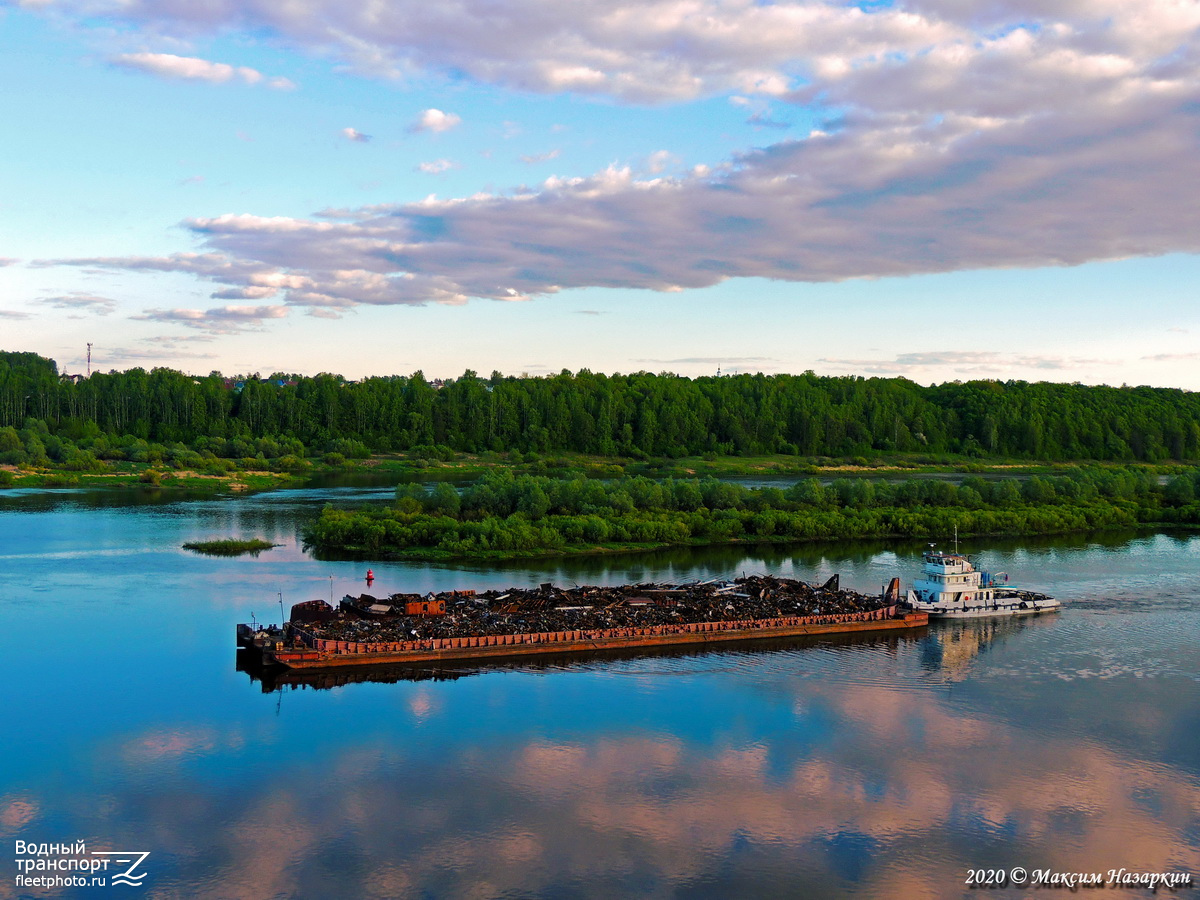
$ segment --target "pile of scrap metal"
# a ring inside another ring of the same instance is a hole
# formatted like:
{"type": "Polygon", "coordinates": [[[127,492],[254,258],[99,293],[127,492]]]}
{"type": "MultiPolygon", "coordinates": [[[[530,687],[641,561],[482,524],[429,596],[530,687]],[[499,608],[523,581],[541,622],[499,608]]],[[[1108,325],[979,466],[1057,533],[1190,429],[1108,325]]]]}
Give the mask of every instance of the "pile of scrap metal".
{"type": "Polygon", "coordinates": [[[819,587],[797,580],[761,575],[734,579],[674,584],[647,583],[612,587],[586,586],[563,588],[546,583],[535,589],[510,588],[503,591],[454,591],[423,595],[397,594],[382,600],[367,595],[346,598],[337,611],[320,600],[294,606],[292,621],[324,639],[378,642],[563,631],[854,613],[878,609],[895,602],[886,595],[874,596],[841,589],[836,575],[819,587]],[[409,613],[419,608],[444,609],[444,613],[409,613]]]}

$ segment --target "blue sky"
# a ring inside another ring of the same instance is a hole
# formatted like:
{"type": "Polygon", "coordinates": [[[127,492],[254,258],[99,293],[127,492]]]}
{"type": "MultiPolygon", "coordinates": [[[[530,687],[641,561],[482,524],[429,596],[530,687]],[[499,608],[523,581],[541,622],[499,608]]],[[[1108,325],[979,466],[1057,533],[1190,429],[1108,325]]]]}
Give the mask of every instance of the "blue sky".
{"type": "Polygon", "coordinates": [[[550,5],[538,0],[425,6],[395,2],[226,0],[42,0],[0,6],[0,74],[13,89],[0,98],[6,129],[0,205],[0,347],[41,352],[78,371],[88,340],[98,369],[167,366],[192,371],[455,375],[466,369],[537,374],[584,367],[602,371],[805,371],[907,376],[921,382],[987,377],[1199,387],[1200,214],[1188,185],[1200,183],[1200,3],[1013,0],[967,14],[948,0],[854,7],[841,3],[657,2],[550,5]]]}

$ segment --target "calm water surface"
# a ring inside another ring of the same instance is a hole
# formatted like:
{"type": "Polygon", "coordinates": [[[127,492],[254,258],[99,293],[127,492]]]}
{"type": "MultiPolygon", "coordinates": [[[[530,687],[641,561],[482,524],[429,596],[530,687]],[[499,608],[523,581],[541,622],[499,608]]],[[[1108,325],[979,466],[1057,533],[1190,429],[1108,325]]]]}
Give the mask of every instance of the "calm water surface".
{"type": "Polygon", "coordinates": [[[144,887],[97,890],[94,895],[233,898],[1008,897],[1023,891],[970,891],[963,884],[968,869],[1022,866],[1063,872],[1200,870],[1200,535],[1130,534],[971,545],[984,567],[1065,599],[1066,610],[1050,618],[932,628],[900,638],[811,641],[751,653],[745,649],[420,673],[424,678],[338,684],[318,679],[276,690],[235,669],[234,622],[279,619],[279,605],[360,590],[367,564],[376,572],[375,592],[693,578],[764,571],[816,581],[838,571],[846,585],[872,591],[896,573],[909,582],[919,567],[920,545],[880,543],[787,549],[683,551],[594,560],[481,567],[315,560],[297,543],[300,525],[325,503],[384,502],[392,488],[366,485],[226,498],[188,498],[141,492],[0,491],[0,671],[5,685],[0,763],[0,897],[76,894],[14,888],[13,841],[87,841],[90,849],[149,849],[144,887]],[[210,559],[180,550],[183,541],[233,535],[263,537],[283,545],[256,558],[210,559]]]}

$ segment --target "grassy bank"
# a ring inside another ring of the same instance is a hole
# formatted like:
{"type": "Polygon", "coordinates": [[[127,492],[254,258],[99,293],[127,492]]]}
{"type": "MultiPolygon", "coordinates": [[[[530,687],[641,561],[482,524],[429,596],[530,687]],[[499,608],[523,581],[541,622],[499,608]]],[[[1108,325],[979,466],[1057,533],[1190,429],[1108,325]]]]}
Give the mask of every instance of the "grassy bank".
{"type": "Polygon", "coordinates": [[[119,469],[83,472],[58,467],[0,469],[0,488],[77,488],[138,487],[148,489],[183,489],[193,492],[256,491],[269,490],[293,485],[297,479],[293,474],[264,471],[233,471],[218,474],[188,470],[168,471],[132,464],[127,464],[119,469]]]}
{"type": "Polygon", "coordinates": [[[76,456],[65,462],[47,461],[45,465],[0,465],[0,487],[80,487],[135,486],[196,491],[258,491],[295,486],[314,476],[372,473],[407,481],[480,478],[495,473],[552,477],[556,479],[645,477],[652,479],[746,479],[865,478],[939,473],[963,475],[1061,475],[1081,468],[1144,472],[1153,475],[1169,475],[1191,470],[1181,463],[1109,464],[1032,461],[998,457],[985,459],[945,454],[881,453],[868,457],[803,457],[787,455],[724,456],[642,459],[569,453],[551,455],[491,452],[458,455],[442,448],[427,448],[419,453],[378,454],[363,458],[347,458],[337,453],[302,459],[294,457],[232,460],[185,455],[152,463],[76,456]]]}

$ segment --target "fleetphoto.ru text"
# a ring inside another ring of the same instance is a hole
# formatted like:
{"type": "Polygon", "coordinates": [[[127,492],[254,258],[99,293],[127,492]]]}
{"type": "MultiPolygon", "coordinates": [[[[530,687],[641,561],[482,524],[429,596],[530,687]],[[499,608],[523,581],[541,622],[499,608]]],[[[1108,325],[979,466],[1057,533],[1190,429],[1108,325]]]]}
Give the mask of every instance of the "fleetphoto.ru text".
{"type": "Polygon", "coordinates": [[[99,850],[88,850],[83,840],[65,843],[16,840],[14,845],[17,874],[14,885],[20,888],[102,887],[115,886],[140,887],[148,873],[141,867],[149,855],[149,851],[99,850]]]}

